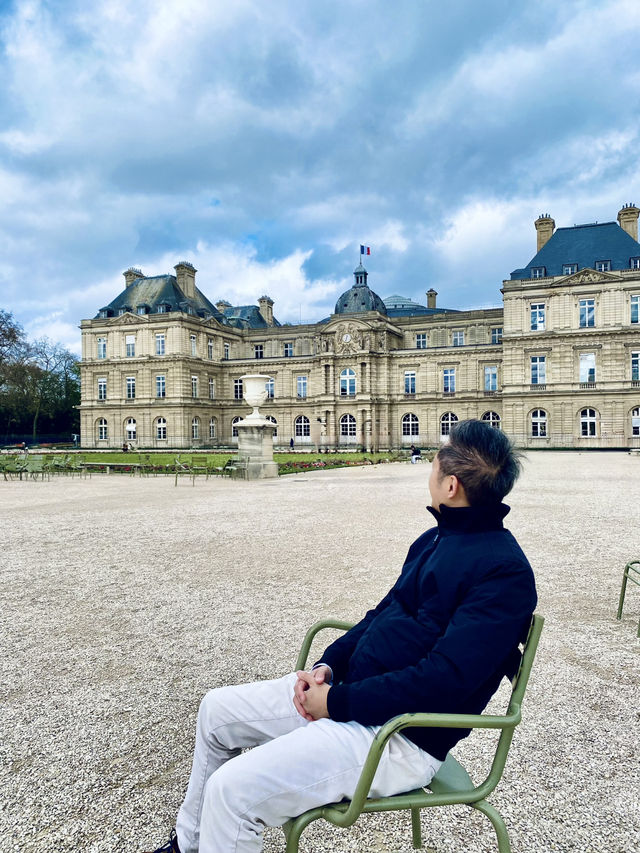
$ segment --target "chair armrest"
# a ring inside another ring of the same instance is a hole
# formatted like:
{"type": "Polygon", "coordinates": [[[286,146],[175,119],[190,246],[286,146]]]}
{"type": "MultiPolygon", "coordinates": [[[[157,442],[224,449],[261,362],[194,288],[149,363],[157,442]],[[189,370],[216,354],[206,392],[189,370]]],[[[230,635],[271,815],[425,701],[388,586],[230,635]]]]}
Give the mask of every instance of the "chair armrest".
{"type": "Polygon", "coordinates": [[[311,645],[315,637],[320,631],[328,628],[337,629],[345,631],[349,630],[355,623],[347,621],[328,618],[317,622],[310,627],[307,632],[302,643],[301,648],[296,661],[295,670],[305,669],[311,645]]]}

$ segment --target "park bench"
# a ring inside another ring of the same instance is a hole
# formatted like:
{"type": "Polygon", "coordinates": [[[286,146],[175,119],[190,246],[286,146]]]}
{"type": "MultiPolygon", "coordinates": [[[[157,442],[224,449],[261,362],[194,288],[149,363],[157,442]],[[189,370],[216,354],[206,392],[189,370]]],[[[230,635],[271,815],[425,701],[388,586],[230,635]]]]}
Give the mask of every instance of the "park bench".
{"type": "MultiPolygon", "coordinates": [[[[286,853],[297,853],[300,835],[310,823],[321,818],[339,827],[350,827],[362,813],[404,810],[411,810],[413,845],[416,850],[422,846],[420,813],[422,808],[465,804],[485,814],[490,820],[495,830],[500,853],[510,853],[511,849],[506,827],[501,815],[485,798],[496,788],[502,776],[515,728],[521,720],[521,707],[544,620],[540,615],[534,615],[522,652],[519,670],[512,681],[512,690],[506,714],[501,716],[484,714],[407,713],[393,718],[380,728],[373,741],[351,801],[330,804],[312,809],[289,821],[283,827],[286,838],[286,853]],[[422,788],[389,797],[368,799],[368,794],[381,755],[389,738],[405,728],[418,726],[497,729],[501,731],[487,777],[475,787],[466,770],[450,753],[428,786],[431,793],[422,788]]],[[[349,630],[351,623],[328,619],[314,624],[306,634],[296,664],[296,670],[305,668],[312,642],[317,633],[326,628],[349,630]]]]}

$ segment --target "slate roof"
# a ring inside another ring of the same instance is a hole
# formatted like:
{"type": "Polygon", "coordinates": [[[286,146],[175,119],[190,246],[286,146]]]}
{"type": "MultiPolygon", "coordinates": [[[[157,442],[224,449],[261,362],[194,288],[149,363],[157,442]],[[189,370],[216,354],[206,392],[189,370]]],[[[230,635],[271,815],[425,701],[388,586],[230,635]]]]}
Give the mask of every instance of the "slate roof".
{"type": "MultiPolygon", "coordinates": [[[[271,328],[262,315],[258,307],[254,305],[240,306],[233,306],[223,307],[223,313],[226,323],[237,328],[249,328],[254,329],[267,328],[271,328]]],[[[274,317],[272,325],[277,327],[281,325],[274,317]]]]}
{"type": "Polygon", "coordinates": [[[544,267],[546,276],[562,276],[564,264],[578,264],[578,270],[586,268],[594,269],[596,261],[611,261],[611,270],[625,270],[630,268],[630,257],[640,257],[640,244],[615,222],[607,222],[558,228],[548,241],[524,268],[514,270],[511,274],[511,280],[529,279],[533,277],[531,271],[533,267],[544,267]]]}
{"type": "Polygon", "coordinates": [[[160,275],[159,276],[143,277],[136,279],[105,307],[100,310],[97,316],[113,316],[117,316],[120,310],[124,308],[136,314],[138,306],[146,306],[146,313],[157,313],[159,304],[165,306],[165,312],[176,311],[184,311],[189,307],[195,315],[203,317],[212,316],[220,322],[224,322],[223,316],[209,300],[196,288],[196,294],[194,299],[188,299],[179,287],[174,275],[160,275]]]}
{"type": "Polygon", "coordinates": [[[434,308],[429,308],[406,297],[398,295],[392,295],[383,300],[386,307],[388,316],[393,317],[422,316],[447,313],[459,313],[456,309],[434,308]]]}

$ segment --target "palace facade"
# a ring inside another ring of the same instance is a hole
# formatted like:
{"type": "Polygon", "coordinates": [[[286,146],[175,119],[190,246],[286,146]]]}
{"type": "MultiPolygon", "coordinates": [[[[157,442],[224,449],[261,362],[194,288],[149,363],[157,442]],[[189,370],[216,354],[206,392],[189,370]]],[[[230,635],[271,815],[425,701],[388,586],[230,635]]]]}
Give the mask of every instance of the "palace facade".
{"type": "Polygon", "coordinates": [[[234,424],[249,412],[242,398],[242,375],[253,373],[267,374],[269,398],[260,411],[277,425],[274,444],[331,449],[355,445],[371,451],[409,446],[438,446],[456,421],[477,416],[504,430],[522,447],[622,448],[640,446],[640,251],[637,207],[628,204],[619,211],[617,221],[558,228],[548,214],[536,220],[537,252],[527,265],[502,282],[503,308],[460,312],[436,306],[437,292],[428,290],[424,306],[396,294],[383,300],[369,287],[367,270],[359,264],[353,286],[338,298],[333,315],[315,324],[281,325],[274,317],[272,299],[263,295],[254,306],[233,306],[222,299],[213,305],[195,284],[196,269],[186,261],[176,265],[174,275],[144,276],[139,269],[125,271],[125,289],[92,319],[82,321],[81,445],[86,448],[116,448],[127,442],[138,448],[194,448],[232,446],[238,441],[234,424]]]}

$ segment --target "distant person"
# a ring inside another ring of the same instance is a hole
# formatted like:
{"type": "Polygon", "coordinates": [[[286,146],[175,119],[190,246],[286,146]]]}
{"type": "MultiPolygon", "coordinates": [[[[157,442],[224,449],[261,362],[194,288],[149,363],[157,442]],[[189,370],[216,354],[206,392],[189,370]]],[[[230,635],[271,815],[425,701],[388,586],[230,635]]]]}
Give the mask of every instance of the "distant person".
{"type": "MultiPolygon", "coordinates": [[[[406,712],[481,713],[504,677],[514,677],[520,658],[518,643],[525,640],[537,599],[533,572],[519,545],[502,523],[510,508],[501,502],[514,485],[520,470],[518,458],[505,434],[476,419],[459,422],[434,460],[429,480],[430,510],[437,524],[412,543],[401,573],[391,590],[361,621],[328,647],[310,671],[299,671],[278,679],[215,689],[205,695],[198,714],[193,765],[187,792],[169,841],[154,853],[260,853],[264,826],[278,826],[309,809],[351,797],[377,730],[390,718],[406,712]]],[[[470,733],[466,728],[409,728],[393,736],[384,750],[369,795],[385,797],[427,785],[455,744],[470,733]]],[[[305,622],[317,618],[308,605],[305,622]]]]}
{"type": "Polygon", "coordinates": [[[127,442],[125,441],[122,446],[122,452],[128,452],[129,448],[129,446],[127,442]]]}
{"type": "Polygon", "coordinates": [[[291,437],[289,442],[290,450],[293,450],[294,448],[294,439],[295,438],[291,437]]]}
{"type": "Polygon", "coordinates": [[[421,452],[419,448],[417,448],[412,444],[410,448],[411,460],[411,464],[415,464],[420,460],[421,462],[421,452]]]}

